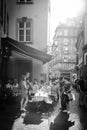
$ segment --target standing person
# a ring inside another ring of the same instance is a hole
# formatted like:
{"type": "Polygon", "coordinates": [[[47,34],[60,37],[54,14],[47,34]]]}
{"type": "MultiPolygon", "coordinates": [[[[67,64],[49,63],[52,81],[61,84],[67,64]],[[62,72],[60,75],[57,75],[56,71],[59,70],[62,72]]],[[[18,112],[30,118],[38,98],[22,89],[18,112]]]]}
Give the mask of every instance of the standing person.
{"type": "Polygon", "coordinates": [[[33,91],[38,91],[39,89],[39,87],[37,79],[34,79],[33,86],[33,91]]]}
{"type": "Polygon", "coordinates": [[[85,88],[85,81],[83,76],[82,75],[79,81],[78,80],[78,84],[80,87],[80,91],[79,102],[80,106],[83,106],[84,104],[84,98],[85,94],[84,96],[85,88]]]}
{"type": "Polygon", "coordinates": [[[17,78],[16,80],[15,78],[13,81],[13,92],[15,96],[19,95],[17,94],[19,85],[18,82],[17,78]]]}
{"type": "Polygon", "coordinates": [[[21,109],[22,111],[26,111],[26,108],[25,110],[28,100],[28,87],[26,81],[26,76],[24,75],[22,75],[21,79],[19,84],[21,88],[21,109]]]}
{"type": "Polygon", "coordinates": [[[13,89],[16,88],[18,88],[18,81],[19,80],[15,79],[13,81],[13,89]]]}
{"type": "Polygon", "coordinates": [[[60,97],[62,93],[63,92],[64,84],[64,78],[62,77],[61,76],[59,80],[60,92],[60,97]]]}
{"type": "Polygon", "coordinates": [[[32,88],[32,83],[30,81],[30,73],[28,72],[26,72],[25,77],[26,77],[26,81],[28,88],[28,90],[31,90],[32,88]]]}
{"type": "Polygon", "coordinates": [[[83,93],[85,89],[85,81],[83,76],[81,76],[80,81],[79,79],[78,84],[80,85],[80,89],[83,93]]]}
{"type": "Polygon", "coordinates": [[[26,80],[25,78],[26,82],[26,83],[28,90],[28,97],[30,100],[30,93],[29,93],[32,89],[32,83],[30,81],[30,73],[28,72],[26,72],[25,76],[26,80]]]}

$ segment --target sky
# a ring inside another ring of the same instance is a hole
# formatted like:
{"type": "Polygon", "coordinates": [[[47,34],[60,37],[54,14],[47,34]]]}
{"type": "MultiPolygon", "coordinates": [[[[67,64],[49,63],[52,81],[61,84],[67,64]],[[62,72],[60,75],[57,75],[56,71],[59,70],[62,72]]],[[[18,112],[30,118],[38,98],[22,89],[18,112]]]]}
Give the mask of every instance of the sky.
{"type": "Polygon", "coordinates": [[[65,22],[66,18],[70,18],[77,17],[79,14],[80,16],[80,13],[84,12],[84,0],[51,0],[51,10],[50,25],[50,41],[53,42],[53,38],[54,34],[56,28],[60,22],[65,22]]]}

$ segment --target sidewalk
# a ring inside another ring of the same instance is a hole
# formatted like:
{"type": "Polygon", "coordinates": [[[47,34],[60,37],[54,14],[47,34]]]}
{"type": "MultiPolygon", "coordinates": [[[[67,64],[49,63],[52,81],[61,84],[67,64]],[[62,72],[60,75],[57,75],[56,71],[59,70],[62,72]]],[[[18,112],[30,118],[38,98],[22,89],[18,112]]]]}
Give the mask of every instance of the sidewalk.
{"type": "Polygon", "coordinates": [[[75,100],[71,102],[70,102],[69,106],[69,110],[68,110],[70,114],[66,113],[68,112],[63,112],[59,109],[60,107],[60,99],[59,102],[52,113],[50,113],[50,116],[48,113],[44,113],[42,114],[38,112],[37,113],[31,112],[27,113],[27,114],[24,119],[22,116],[21,116],[16,119],[14,118],[17,113],[17,110],[18,112],[19,108],[15,108],[19,106],[9,106],[9,107],[6,111],[5,113],[4,111],[4,117],[2,112],[1,111],[0,120],[0,128],[2,128],[1,126],[3,125],[3,129],[1,130],[87,130],[87,110],[83,109],[82,110],[79,106],[78,99],[79,99],[79,95],[74,89],[72,92],[75,96],[75,100]]]}
{"type": "Polygon", "coordinates": [[[79,107],[79,101],[78,103],[79,95],[79,94],[74,90],[71,92],[73,93],[75,97],[75,101],[74,99],[73,101],[69,103],[69,110],[68,108],[69,114],[67,112],[63,112],[59,110],[58,111],[58,115],[56,112],[55,117],[53,123],[51,123],[50,128],[50,130],[87,130],[87,111],[85,108],[84,110],[79,107]]]}
{"type": "Polygon", "coordinates": [[[63,112],[59,109],[60,107],[60,99],[59,102],[55,108],[55,110],[49,115],[51,116],[44,116],[33,113],[29,113],[27,117],[27,119],[28,123],[26,124],[23,123],[24,119],[20,117],[19,119],[15,120],[13,127],[13,129],[11,130],[29,130],[27,129],[32,130],[57,130],[57,129],[60,130],[82,130],[82,127],[80,121],[80,109],[78,103],[79,94],[77,93],[76,92],[76,91],[71,92],[75,95],[75,101],[72,101],[69,106],[69,110],[67,110],[71,113],[69,115],[67,112],[63,112]],[[40,118],[39,123],[34,123],[37,122],[38,118],[39,120],[40,118]],[[31,121],[29,120],[32,120],[32,123],[30,123],[31,121]]]}

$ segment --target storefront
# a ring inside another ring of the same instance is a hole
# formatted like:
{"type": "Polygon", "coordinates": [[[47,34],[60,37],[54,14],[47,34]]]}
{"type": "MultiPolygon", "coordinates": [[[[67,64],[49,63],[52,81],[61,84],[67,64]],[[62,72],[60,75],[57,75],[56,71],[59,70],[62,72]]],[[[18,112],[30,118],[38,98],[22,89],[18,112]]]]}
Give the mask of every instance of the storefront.
{"type": "Polygon", "coordinates": [[[2,41],[2,49],[1,47],[2,52],[2,56],[1,71],[1,78],[4,82],[5,81],[10,78],[17,78],[19,80],[21,76],[22,75],[26,73],[26,72],[30,72],[30,79],[32,80],[37,77],[38,78],[40,78],[40,75],[42,71],[43,65],[44,64],[49,61],[51,60],[51,56],[36,49],[32,47],[26,45],[22,43],[20,43],[10,38],[3,38],[2,41]]]}

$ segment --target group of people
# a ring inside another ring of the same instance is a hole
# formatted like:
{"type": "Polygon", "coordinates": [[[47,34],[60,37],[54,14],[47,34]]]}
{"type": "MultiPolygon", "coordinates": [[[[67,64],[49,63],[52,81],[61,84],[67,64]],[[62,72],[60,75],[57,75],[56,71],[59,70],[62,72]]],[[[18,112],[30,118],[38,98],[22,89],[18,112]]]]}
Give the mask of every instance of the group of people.
{"type": "Polygon", "coordinates": [[[60,103],[60,107],[61,105],[60,109],[63,110],[67,109],[69,102],[70,100],[71,102],[74,98],[75,100],[75,98],[72,92],[73,88],[73,85],[71,84],[73,84],[69,77],[65,76],[61,76],[59,77],[55,76],[55,78],[54,76],[52,80],[52,77],[50,77],[52,84],[55,84],[53,85],[57,84],[58,91],[60,103]]]}
{"type": "Polygon", "coordinates": [[[30,82],[30,74],[31,73],[27,72],[23,75],[22,75],[19,81],[19,83],[17,79],[12,80],[14,81],[8,80],[7,84],[6,82],[6,87],[9,91],[9,88],[13,94],[15,94],[16,97],[19,93],[21,98],[20,105],[21,112],[22,111],[26,111],[26,107],[28,103],[30,96],[29,96],[31,91],[34,90],[32,91],[36,93],[40,90],[43,91],[44,95],[46,93],[44,93],[45,91],[48,95],[52,95],[56,97],[56,99],[57,103],[60,97],[61,101],[61,106],[63,109],[64,104],[63,100],[64,101],[63,97],[64,99],[64,93],[67,97],[68,94],[66,93],[70,93],[71,89],[71,85],[72,87],[71,83],[67,77],[59,77],[59,78],[57,77],[49,80],[49,82],[45,82],[41,80],[41,82],[38,82],[37,78],[36,80],[35,78],[33,82],[30,82]],[[16,90],[18,91],[15,91],[16,90]]]}
{"type": "Polygon", "coordinates": [[[2,88],[2,85],[0,85],[0,99],[3,99],[3,101],[0,100],[1,104],[4,102],[9,103],[9,102],[12,103],[15,101],[17,101],[18,103],[19,99],[18,96],[21,97],[20,106],[21,110],[25,110],[26,105],[28,101],[28,93],[31,86],[30,79],[29,80],[30,76],[30,73],[28,72],[26,72],[25,75],[22,75],[19,81],[18,83],[18,81],[15,77],[15,79],[10,79],[5,82],[2,88]]]}
{"type": "Polygon", "coordinates": [[[60,80],[60,94],[61,106],[61,110],[63,110],[67,109],[67,108],[69,101],[72,101],[73,100],[73,96],[72,91],[73,90],[71,81],[68,79],[70,78],[64,77],[65,78],[61,77],[60,80]]]}
{"type": "Polygon", "coordinates": [[[39,91],[43,92],[43,95],[46,95],[46,93],[49,95],[51,95],[51,91],[53,84],[48,83],[43,81],[42,79],[41,82],[37,82],[39,81],[36,79],[34,79],[31,83],[30,80],[30,74],[31,73],[27,72],[23,75],[22,75],[19,81],[19,83],[17,79],[12,80],[8,80],[7,84],[6,82],[6,87],[9,95],[10,93],[10,92],[14,95],[16,95],[14,96],[20,95],[21,99],[20,103],[20,107],[21,111],[26,111],[26,107],[28,103],[28,102],[30,99],[31,93],[34,94],[38,93],[39,91]]]}

